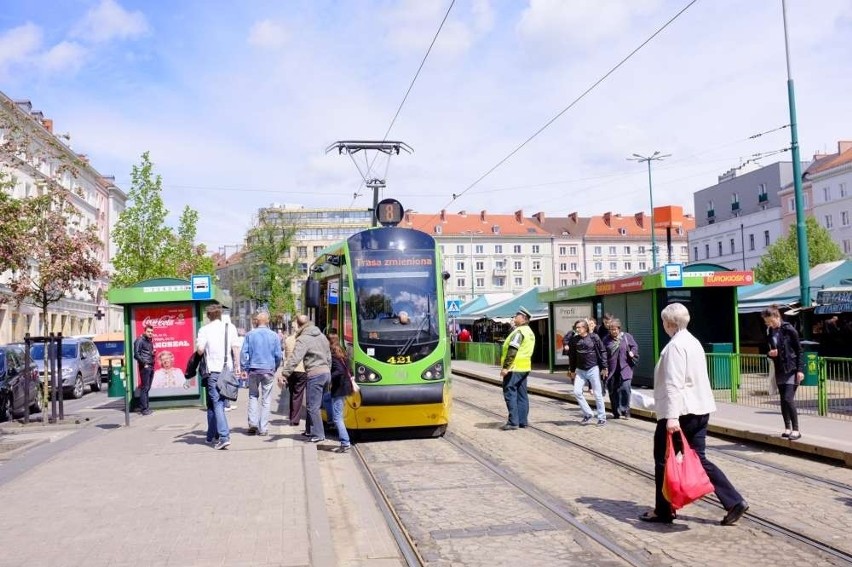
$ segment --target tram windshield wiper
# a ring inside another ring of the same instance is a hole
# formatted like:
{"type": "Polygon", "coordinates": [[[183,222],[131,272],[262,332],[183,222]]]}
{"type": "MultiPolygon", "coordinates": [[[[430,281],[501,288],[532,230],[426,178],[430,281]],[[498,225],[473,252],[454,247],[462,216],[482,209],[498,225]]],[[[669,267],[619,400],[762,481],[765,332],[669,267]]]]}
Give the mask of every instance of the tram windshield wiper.
{"type": "Polygon", "coordinates": [[[431,318],[431,314],[427,314],[418,324],[416,331],[397,352],[397,356],[406,355],[410,349],[419,339],[424,330],[430,326],[431,318]]]}

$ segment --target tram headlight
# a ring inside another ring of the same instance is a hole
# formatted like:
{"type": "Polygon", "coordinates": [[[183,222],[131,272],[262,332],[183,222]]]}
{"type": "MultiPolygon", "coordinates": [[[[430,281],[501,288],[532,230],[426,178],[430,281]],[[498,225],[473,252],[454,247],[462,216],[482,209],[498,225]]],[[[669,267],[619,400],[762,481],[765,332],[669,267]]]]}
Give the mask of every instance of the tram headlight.
{"type": "Polygon", "coordinates": [[[356,367],[355,378],[356,382],[363,383],[372,383],[380,381],[382,378],[379,373],[363,364],[358,364],[356,367]]]}
{"type": "Polygon", "coordinates": [[[445,379],[443,362],[436,362],[428,367],[421,375],[421,378],[425,380],[440,380],[445,379]]]}

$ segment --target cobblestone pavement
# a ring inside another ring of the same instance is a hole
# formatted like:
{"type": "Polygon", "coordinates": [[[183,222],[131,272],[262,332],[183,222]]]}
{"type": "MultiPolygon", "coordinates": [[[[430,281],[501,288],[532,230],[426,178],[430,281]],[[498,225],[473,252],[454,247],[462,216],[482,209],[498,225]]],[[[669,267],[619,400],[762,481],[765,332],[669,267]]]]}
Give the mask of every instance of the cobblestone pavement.
{"type": "MultiPolygon", "coordinates": [[[[682,564],[764,563],[770,560],[821,562],[812,550],[767,534],[745,520],[735,529],[718,526],[721,511],[705,506],[690,506],[674,527],[641,524],[634,518],[653,502],[653,483],[603,462],[580,450],[545,438],[530,431],[499,431],[502,420],[471,410],[462,403],[456,404],[452,431],[488,451],[506,466],[535,481],[542,489],[561,497],[578,508],[578,514],[607,527],[646,551],[664,565],[667,557],[682,564]]],[[[749,501],[753,511],[788,527],[796,528],[842,548],[848,548],[850,520],[849,501],[829,488],[782,476],[715,455],[713,457],[749,501]]],[[[535,425],[594,448],[646,470],[652,470],[652,424],[611,422],[605,427],[580,427],[577,406],[551,402],[537,402],[534,398],[530,418],[535,425]]],[[[499,389],[456,380],[454,386],[455,399],[505,415],[505,407],[499,389]]],[[[711,445],[726,443],[712,440],[711,445]]]]}

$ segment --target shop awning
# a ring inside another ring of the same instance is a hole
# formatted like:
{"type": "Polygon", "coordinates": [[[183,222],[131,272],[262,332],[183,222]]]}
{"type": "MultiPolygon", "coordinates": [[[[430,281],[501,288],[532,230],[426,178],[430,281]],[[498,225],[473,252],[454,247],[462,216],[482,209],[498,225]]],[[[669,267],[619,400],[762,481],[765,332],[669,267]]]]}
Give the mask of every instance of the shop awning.
{"type": "Polygon", "coordinates": [[[476,311],[469,311],[462,316],[458,317],[459,320],[466,321],[473,321],[484,318],[494,320],[500,322],[510,322],[520,307],[526,308],[532,315],[532,320],[543,319],[548,317],[548,309],[547,304],[539,302],[538,295],[542,288],[535,286],[524,291],[517,295],[513,296],[506,300],[476,311]]]}
{"type": "MultiPolygon", "coordinates": [[[[799,277],[797,275],[775,283],[763,286],[758,285],[738,288],[738,313],[749,313],[758,312],[771,305],[790,306],[798,305],[800,297],[799,277]]],[[[830,288],[852,284],[852,261],[848,260],[825,263],[814,266],[809,270],[811,295],[816,299],[817,291],[821,289],[830,288]]]]}

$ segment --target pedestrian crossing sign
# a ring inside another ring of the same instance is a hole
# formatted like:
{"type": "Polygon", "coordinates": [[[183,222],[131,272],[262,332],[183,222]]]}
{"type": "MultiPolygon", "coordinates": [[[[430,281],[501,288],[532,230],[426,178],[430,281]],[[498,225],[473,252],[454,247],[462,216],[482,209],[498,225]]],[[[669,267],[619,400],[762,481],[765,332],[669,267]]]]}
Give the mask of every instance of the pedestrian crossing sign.
{"type": "Polygon", "coordinates": [[[448,315],[452,315],[459,314],[460,312],[461,301],[456,299],[457,300],[446,300],[446,310],[448,315]]]}

